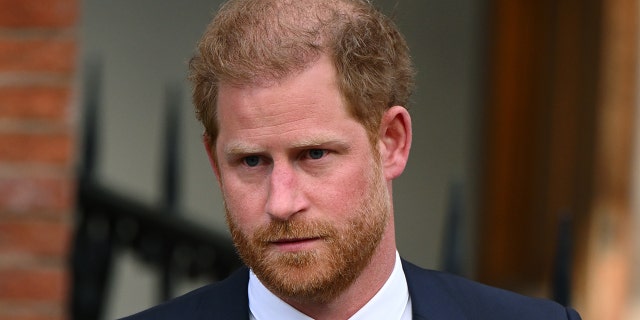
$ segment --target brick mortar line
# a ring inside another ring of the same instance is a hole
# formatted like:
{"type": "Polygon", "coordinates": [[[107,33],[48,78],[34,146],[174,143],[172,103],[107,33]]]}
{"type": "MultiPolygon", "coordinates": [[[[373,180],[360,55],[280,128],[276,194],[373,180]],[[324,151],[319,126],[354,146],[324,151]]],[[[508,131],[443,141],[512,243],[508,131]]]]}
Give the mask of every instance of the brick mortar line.
{"type": "Polygon", "coordinates": [[[0,135],[7,134],[37,134],[41,135],[54,134],[67,134],[71,136],[75,133],[75,127],[71,120],[66,119],[56,120],[34,120],[28,119],[0,118],[0,135]]]}
{"type": "Polygon", "coordinates": [[[79,40],[79,34],[78,29],[74,27],[70,28],[16,28],[0,27],[0,38],[19,40],[39,40],[60,39],[79,40]]]}
{"type": "Polygon", "coordinates": [[[54,180],[60,180],[72,183],[75,183],[77,179],[77,159],[73,159],[71,163],[58,164],[40,163],[31,163],[27,164],[17,163],[11,163],[4,161],[0,161],[0,180],[19,179],[31,179],[54,180]]]}
{"type": "Polygon", "coordinates": [[[18,223],[22,224],[41,223],[66,225],[71,226],[75,224],[75,214],[76,208],[72,207],[61,211],[55,214],[53,210],[42,211],[44,210],[32,211],[32,210],[20,213],[7,211],[3,209],[0,209],[0,217],[2,217],[0,223],[18,223]]]}
{"type": "Polygon", "coordinates": [[[18,269],[22,271],[37,270],[48,270],[65,269],[67,268],[68,260],[66,256],[50,256],[42,253],[22,252],[21,254],[5,253],[0,258],[0,270],[18,269]]]}
{"type": "MultiPolygon", "coordinates": [[[[13,212],[0,209],[0,219],[4,222],[27,223],[37,221],[37,222],[56,223],[64,224],[73,227],[75,224],[75,216],[76,208],[74,207],[56,212],[54,210],[44,210],[21,212],[13,212]]],[[[75,202],[71,204],[75,206],[75,202]]]]}
{"type": "Polygon", "coordinates": [[[54,178],[58,179],[63,178],[74,179],[76,172],[76,161],[62,165],[46,164],[23,164],[19,163],[15,164],[10,164],[0,161],[0,178],[54,178]]]}
{"type": "Polygon", "coordinates": [[[42,88],[49,88],[66,89],[71,92],[75,89],[74,85],[76,81],[71,81],[65,76],[49,76],[17,74],[4,74],[0,71],[0,88],[5,89],[29,89],[33,87],[42,88]]]}
{"type": "MultiPolygon", "coordinates": [[[[0,270],[6,270],[9,268],[25,267],[20,269],[24,270],[39,269],[55,269],[67,266],[67,257],[61,257],[50,254],[38,252],[12,251],[5,248],[0,251],[2,254],[0,257],[0,270]]],[[[67,239],[63,239],[66,243],[65,245],[70,247],[71,245],[73,229],[69,229],[69,235],[67,239]]]]}
{"type": "Polygon", "coordinates": [[[60,315],[65,312],[65,306],[60,305],[58,302],[54,301],[53,302],[36,300],[37,301],[13,301],[5,300],[9,302],[0,302],[0,316],[6,315],[15,316],[22,316],[27,315],[31,316],[35,314],[43,316],[60,315]]]}
{"type": "Polygon", "coordinates": [[[66,73],[33,72],[0,72],[0,86],[9,87],[7,86],[26,85],[64,85],[75,84],[77,75],[72,71],[66,73]]]}

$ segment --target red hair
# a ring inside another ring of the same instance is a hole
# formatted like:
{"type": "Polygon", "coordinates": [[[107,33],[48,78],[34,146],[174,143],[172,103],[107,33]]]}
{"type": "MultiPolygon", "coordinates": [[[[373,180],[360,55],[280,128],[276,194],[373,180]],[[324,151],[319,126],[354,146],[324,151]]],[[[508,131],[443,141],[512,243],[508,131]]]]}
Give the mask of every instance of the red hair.
{"type": "Polygon", "coordinates": [[[189,63],[190,77],[193,87],[193,100],[198,118],[203,124],[211,142],[215,146],[218,130],[218,124],[216,116],[216,99],[220,83],[228,83],[236,85],[248,85],[278,80],[302,70],[325,54],[329,55],[337,70],[339,87],[354,118],[365,127],[371,140],[375,141],[381,118],[385,110],[392,106],[407,106],[414,82],[414,72],[407,44],[394,23],[366,0],[231,0],[223,5],[207,28],[198,45],[198,50],[189,63]]]}

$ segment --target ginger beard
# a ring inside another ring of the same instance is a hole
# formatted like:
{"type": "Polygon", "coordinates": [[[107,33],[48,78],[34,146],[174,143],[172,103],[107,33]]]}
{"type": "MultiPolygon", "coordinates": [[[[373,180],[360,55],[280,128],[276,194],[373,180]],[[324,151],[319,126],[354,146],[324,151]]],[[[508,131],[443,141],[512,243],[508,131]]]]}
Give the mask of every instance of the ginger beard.
{"type": "Polygon", "coordinates": [[[339,226],[325,221],[306,221],[304,217],[283,221],[272,220],[269,224],[261,227],[251,234],[245,234],[233,219],[233,215],[225,205],[227,222],[235,245],[244,263],[249,266],[265,286],[274,293],[282,298],[323,303],[330,302],[351,285],[369,263],[382,238],[390,213],[390,198],[384,185],[380,162],[375,160],[368,178],[369,185],[362,197],[353,201],[360,201],[351,216],[339,226]],[[293,252],[278,252],[269,242],[284,238],[310,238],[313,237],[322,238],[323,245],[313,250],[293,252]]]}

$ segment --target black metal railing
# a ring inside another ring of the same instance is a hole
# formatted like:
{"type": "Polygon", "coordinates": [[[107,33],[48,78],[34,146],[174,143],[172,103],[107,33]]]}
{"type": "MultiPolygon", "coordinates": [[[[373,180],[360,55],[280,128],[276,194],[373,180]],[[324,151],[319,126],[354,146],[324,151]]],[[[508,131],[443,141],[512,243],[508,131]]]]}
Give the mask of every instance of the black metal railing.
{"type": "Polygon", "coordinates": [[[100,68],[98,63],[90,63],[86,68],[82,160],[78,174],[77,197],[77,209],[71,261],[72,279],[70,315],[73,320],[101,319],[104,312],[106,297],[116,252],[126,250],[134,251],[139,260],[150,266],[157,275],[161,288],[158,293],[158,303],[174,296],[174,284],[182,278],[206,277],[213,281],[224,278],[241,264],[230,239],[226,236],[185,219],[179,207],[179,189],[177,183],[179,175],[179,163],[178,152],[180,92],[178,84],[170,86],[167,90],[165,153],[164,177],[162,203],[155,205],[146,204],[100,183],[96,177],[95,171],[97,156],[98,117],[100,92],[100,68]]]}

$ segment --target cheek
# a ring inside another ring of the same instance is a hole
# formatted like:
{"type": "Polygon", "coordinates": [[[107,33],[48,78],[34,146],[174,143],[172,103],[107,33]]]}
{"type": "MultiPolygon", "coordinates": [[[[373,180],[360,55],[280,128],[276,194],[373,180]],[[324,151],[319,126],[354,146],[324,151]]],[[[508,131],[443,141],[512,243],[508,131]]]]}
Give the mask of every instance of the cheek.
{"type": "Polygon", "coordinates": [[[337,215],[348,215],[352,212],[354,208],[361,205],[361,200],[365,197],[370,186],[370,182],[368,178],[368,171],[361,168],[354,168],[347,170],[343,169],[323,187],[315,188],[316,192],[323,198],[323,202],[332,209],[331,212],[337,215]]]}
{"type": "Polygon", "coordinates": [[[223,178],[221,181],[221,189],[227,211],[227,215],[236,222],[237,225],[244,229],[252,229],[252,225],[260,221],[264,207],[264,202],[259,190],[235,183],[227,179],[223,178]]]}

